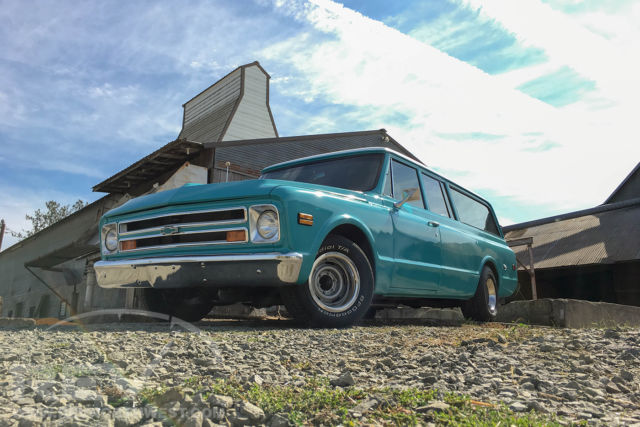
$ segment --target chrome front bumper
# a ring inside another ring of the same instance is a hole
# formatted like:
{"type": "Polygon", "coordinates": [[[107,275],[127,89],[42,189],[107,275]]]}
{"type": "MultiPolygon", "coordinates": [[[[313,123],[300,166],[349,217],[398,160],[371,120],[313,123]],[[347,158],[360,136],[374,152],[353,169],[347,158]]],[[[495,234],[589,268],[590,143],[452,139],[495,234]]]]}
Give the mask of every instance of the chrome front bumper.
{"type": "Polygon", "coordinates": [[[303,257],[300,253],[266,253],[262,254],[153,258],[96,262],[94,266],[98,286],[105,288],[177,288],[199,286],[226,287],[241,286],[274,286],[295,283],[298,279],[303,257]]]}

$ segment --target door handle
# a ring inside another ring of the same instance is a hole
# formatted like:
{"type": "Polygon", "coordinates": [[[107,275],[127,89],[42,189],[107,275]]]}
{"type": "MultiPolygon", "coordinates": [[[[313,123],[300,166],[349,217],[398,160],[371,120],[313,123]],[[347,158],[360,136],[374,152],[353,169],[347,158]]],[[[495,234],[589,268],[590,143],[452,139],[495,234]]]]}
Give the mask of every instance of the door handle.
{"type": "Polygon", "coordinates": [[[438,222],[432,221],[428,221],[427,225],[431,227],[438,227],[440,224],[438,222]]]}

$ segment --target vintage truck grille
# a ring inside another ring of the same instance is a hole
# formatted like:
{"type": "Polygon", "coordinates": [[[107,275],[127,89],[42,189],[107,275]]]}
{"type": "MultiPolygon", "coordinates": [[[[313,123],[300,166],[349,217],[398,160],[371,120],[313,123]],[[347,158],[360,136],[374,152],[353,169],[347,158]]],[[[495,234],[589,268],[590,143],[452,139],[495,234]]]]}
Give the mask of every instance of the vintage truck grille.
{"type": "Polygon", "coordinates": [[[152,216],[134,220],[119,222],[119,244],[121,252],[168,247],[202,245],[246,242],[248,237],[247,227],[221,228],[233,224],[244,224],[247,219],[247,212],[245,208],[229,208],[229,209],[176,213],[152,216]]]}
{"type": "Polygon", "coordinates": [[[125,222],[120,222],[120,235],[132,232],[149,231],[160,229],[165,226],[217,225],[237,223],[241,223],[246,221],[246,208],[233,208],[231,209],[195,212],[175,213],[159,216],[154,216],[142,219],[125,222]]]}

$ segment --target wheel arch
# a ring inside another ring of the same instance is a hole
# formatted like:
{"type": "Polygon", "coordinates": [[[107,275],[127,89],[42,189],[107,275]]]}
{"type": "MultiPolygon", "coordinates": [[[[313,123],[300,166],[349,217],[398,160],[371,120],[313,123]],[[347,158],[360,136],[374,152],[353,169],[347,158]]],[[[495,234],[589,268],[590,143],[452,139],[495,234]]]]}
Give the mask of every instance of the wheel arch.
{"type": "Polygon", "coordinates": [[[326,235],[325,239],[331,235],[338,235],[347,238],[357,244],[365,253],[371,265],[373,271],[375,276],[375,268],[376,262],[372,244],[371,245],[370,237],[363,229],[352,223],[346,223],[333,227],[326,235]]]}
{"type": "Polygon", "coordinates": [[[482,266],[480,270],[480,274],[482,274],[482,270],[485,266],[489,267],[492,271],[496,279],[497,292],[499,292],[501,281],[496,262],[492,257],[485,257],[485,259],[483,259],[482,266]]]}

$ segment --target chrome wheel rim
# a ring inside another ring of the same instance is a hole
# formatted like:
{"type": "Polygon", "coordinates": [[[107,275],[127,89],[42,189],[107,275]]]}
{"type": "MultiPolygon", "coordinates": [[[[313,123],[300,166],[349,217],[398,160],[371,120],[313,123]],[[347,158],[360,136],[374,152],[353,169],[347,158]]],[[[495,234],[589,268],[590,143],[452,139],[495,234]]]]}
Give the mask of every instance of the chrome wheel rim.
{"type": "Polygon", "coordinates": [[[308,282],[310,293],[315,303],[321,308],[329,312],[335,313],[344,312],[354,304],[358,296],[360,288],[360,279],[358,271],[352,260],[347,256],[339,252],[327,252],[318,257],[314,263],[308,282]]]}
{"type": "Polygon", "coordinates": [[[488,299],[487,303],[489,312],[492,314],[495,314],[497,309],[497,299],[496,286],[493,278],[489,277],[486,282],[486,284],[488,299]]]}

